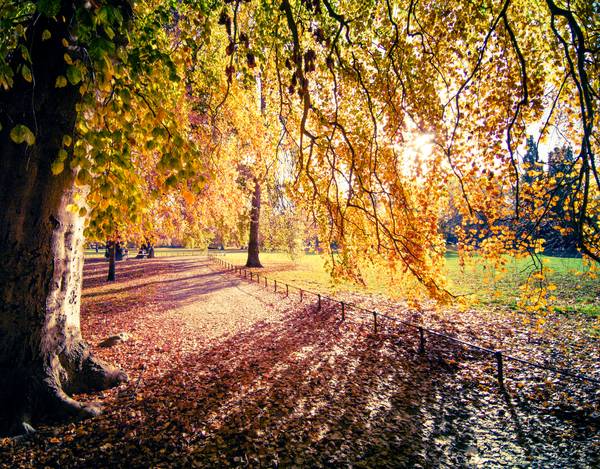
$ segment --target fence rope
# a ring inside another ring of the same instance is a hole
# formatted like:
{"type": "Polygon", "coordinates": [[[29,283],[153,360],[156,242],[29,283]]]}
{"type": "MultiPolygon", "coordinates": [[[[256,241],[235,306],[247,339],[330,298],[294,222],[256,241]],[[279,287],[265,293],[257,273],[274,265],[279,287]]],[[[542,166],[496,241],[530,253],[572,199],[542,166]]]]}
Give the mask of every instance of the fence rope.
{"type": "MultiPolygon", "coordinates": [[[[434,336],[440,337],[460,345],[464,348],[470,348],[493,356],[496,361],[497,379],[500,386],[504,388],[504,362],[508,360],[517,362],[532,368],[540,369],[571,378],[593,383],[600,384],[600,379],[544,364],[530,361],[505,353],[501,350],[490,349],[420,325],[381,313],[350,303],[340,301],[328,296],[288,284],[283,282],[286,288],[286,296],[289,296],[289,287],[294,288],[299,291],[300,301],[304,301],[304,294],[314,295],[318,301],[318,310],[321,310],[321,301],[326,300],[330,302],[339,303],[341,307],[341,319],[345,320],[347,307],[373,316],[375,334],[378,330],[378,317],[413,328],[419,332],[419,353],[424,353],[426,341],[425,333],[434,336]]],[[[226,271],[230,271],[237,267],[235,271],[247,278],[246,268],[234,265],[209,253],[208,258],[224,267],[226,271]]],[[[257,282],[260,286],[259,275],[256,272],[257,282]]],[[[253,273],[250,269],[250,281],[252,281],[253,273]]],[[[263,275],[265,282],[267,288],[267,276],[263,275]]],[[[275,282],[275,292],[278,289],[275,282]]]]}

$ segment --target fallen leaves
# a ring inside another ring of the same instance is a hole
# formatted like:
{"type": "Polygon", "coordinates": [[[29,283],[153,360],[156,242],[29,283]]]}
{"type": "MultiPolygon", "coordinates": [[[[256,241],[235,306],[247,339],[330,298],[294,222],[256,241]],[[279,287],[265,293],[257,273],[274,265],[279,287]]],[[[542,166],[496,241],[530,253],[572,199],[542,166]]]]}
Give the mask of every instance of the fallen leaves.
{"type": "MultiPolygon", "coordinates": [[[[84,332],[92,344],[123,330],[133,338],[112,348],[94,349],[103,359],[119,363],[129,373],[130,382],[115,389],[77,399],[99,399],[107,413],[90,420],[57,427],[40,427],[38,433],[20,443],[0,441],[0,459],[10,466],[153,466],[222,467],[226,466],[313,467],[336,466],[377,467],[495,465],[504,460],[516,465],[529,465],[533,459],[543,465],[595,465],[598,461],[598,421],[593,419],[594,394],[582,405],[579,387],[546,381],[527,374],[519,376],[522,389],[508,381],[508,394],[499,392],[489,359],[433,341],[428,342],[425,355],[416,354],[418,340],[413,331],[381,323],[379,334],[373,334],[370,325],[350,321],[340,322],[338,309],[328,304],[319,312],[315,306],[283,298],[237,278],[211,271],[202,259],[141,260],[120,265],[120,281],[112,285],[93,280],[95,274],[99,279],[105,264],[87,264],[82,321],[84,332]],[[565,406],[567,396],[574,398],[571,412],[565,406]]],[[[454,323],[455,333],[478,335],[482,325],[454,323]]],[[[522,372],[509,368],[508,377],[522,372]]]]}

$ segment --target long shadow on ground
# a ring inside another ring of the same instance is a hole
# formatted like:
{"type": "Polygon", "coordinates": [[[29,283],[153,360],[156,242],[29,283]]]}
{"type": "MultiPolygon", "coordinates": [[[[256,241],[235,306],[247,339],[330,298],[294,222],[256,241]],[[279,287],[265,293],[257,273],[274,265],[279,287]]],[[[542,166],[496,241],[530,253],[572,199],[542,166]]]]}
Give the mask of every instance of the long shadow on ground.
{"type": "MultiPolygon", "coordinates": [[[[161,369],[149,375],[136,373],[142,363],[153,358],[153,348],[145,347],[147,355],[137,352],[126,365],[133,380],[110,401],[106,414],[86,422],[42,431],[27,443],[5,452],[7,465],[78,467],[150,467],[173,465],[177,467],[354,467],[525,466],[543,457],[544,445],[533,447],[523,433],[534,432],[539,416],[530,416],[528,422],[521,422],[522,414],[493,387],[493,377],[484,377],[492,390],[461,374],[463,368],[439,357],[436,349],[423,356],[415,352],[414,331],[395,329],[393,337],[384,331],[374,336],[365,325],[341,322],[338,311],[329,305],[319,312],[314,305],[298,305],[282,317],[260,322],[228,338],[191,347],[180,337],[169,336],[162,339],[175,343],[161,369]]],[[[206,281],[216,291],[224,285],[227,289],[238,280],[210,275],[197,279],[191,275],[188,281],[206,281]]],[[[168,305],[187,304],[192,291],[172,290],[160,299],[168,305]]],[[[138,317],[123,304],[113,312],[134,320],[138,317]]],[[[566,447],[564,453],[566,461],[576,465],[579,456],[566,447]]],[[[469,357],[457,351],[454,357],[469,361],[469,357]]],[[[144,346],[148,344],[126,344],[122,347],[144,346]]],[[[155,315],[161,308],[145,315],[155,315]]]]}
{"type": "Polygon", "coordinates": [[[412,348],[394,345],[389,341],[342,324],[332,309],[316,312],[312,306],[293,311],[283,321],[257,324],[251,329],[199,352],[173,357],[170,368],[161,376],[146,380],[133,392],[133,384],[116,399],[108,413],[81,426],[63,427],[60,446],[45,444],[44,452],[33,453],[32,464],[71,466],[115,466],[144,467],[170,463],[180,466],[221,467],[226,465],[259,467],[320,466],[396,467],[454,465],[465,465],[476,453],[471,422],[483,416],[473,414],[473,409],[485,407],[473,394],[469,407],[459,405],[466,389],[459,390],[452,370],[444,370],[416,357],[412,348]]]}

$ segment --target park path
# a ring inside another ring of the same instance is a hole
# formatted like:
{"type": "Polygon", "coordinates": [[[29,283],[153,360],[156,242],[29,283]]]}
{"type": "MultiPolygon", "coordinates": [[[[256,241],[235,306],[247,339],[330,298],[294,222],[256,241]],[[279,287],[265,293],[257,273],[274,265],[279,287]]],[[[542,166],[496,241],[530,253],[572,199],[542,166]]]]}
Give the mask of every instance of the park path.
{"type": "Polygon", "coordinates": [[[85,315],[89,309],[105,309],[115,302],[128,302],[133,309],[156,308],[161,310],[162,320],[179,320],[184,322],[186,326],[209,338],[214,338],[238,333],[258,322],[275,318],[295,304],[277,295],[269,294],[265,289],[230,275],[225,275],[214,267],[206,257],[174,257],[140,261],[132,260],[118,265],[118,282],[108,286],[104,281],[105,263],[95,263],[86,268],[83,301],[85,315]]]}
{"type": "Polygon", "coordinates": [[[80,399],[96,399],[105,405],[106,412],[93,420],[52,428],[41,428],[29,445],[0,447],[0,461],[6,461],[7,467],[31,466],[72,467],[483,467],[514,466],[566,467],[597,466],[600,442],[597,431],[557,417],[499,392],[484,363],[466,355],[450,361],[430,344],[426,356],[415,353],[415,345],[399,330],[371,335],[370,328],[350,321],[341,322],[337,309],[298,302],[219,270],[201,256],[128,261],[117,265],[118,282],[106,284],[106,262],[96,261],[86,263],[82,308],[82,331],[98,356],[122,367],[131,378],[128,384],[91,396],[76,396],[80,399]],[[109,349],[97,346],[104,338],[119,332],[127,332],[132,339],[109,349]]]}
{"type": "Polygon", "coordinates": [[[272,321],[282,318],[284,313],[295,306],[294,302],[269,292],[262,287],[245,281],[232,275],[227,275],[220,271],[205,258],[197,260],[197,267],[188,270],[189,275],[182,278],[175,273],[173,281],[177,283],[177,288],[172,290],[161,288],[156,292],[158,300],[170,305],[173,317],[183,321],[186,326],[208,337],[217,338],[225,338],[242,332],[262,321],[272,321]]]}
{"type": "Polygon", "coordinates": [[[131,342],[117,350],[97,348],[96,354],[119,365],[127,370],[143,356],[145,360],[131,374],[142,378],[171,369],[174,360],[202,349],[216,346],[231,337],[250,329],[281,321],[285,314],[294,310],[296,303],[269,292],[260,286],[220,272],[205,256],[184,256],[147,260],[131,260],[117,265],[117,282],[111,285],[105,282],[106,262],[93,262],[86,264],[82,308],[83,334],[91,344],[100,344],[106,337],[122,332],[131,336],[131,342]],[[149,346],[156,353],[147,354],[149,346]]]}

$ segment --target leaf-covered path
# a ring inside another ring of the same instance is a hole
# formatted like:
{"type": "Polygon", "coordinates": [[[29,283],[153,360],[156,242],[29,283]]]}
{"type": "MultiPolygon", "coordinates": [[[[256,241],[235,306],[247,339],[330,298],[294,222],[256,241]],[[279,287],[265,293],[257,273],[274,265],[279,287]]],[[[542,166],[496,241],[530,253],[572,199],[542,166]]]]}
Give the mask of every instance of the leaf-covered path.
{"type": "Polygon", "coordinates": [[[78,397],[103,401],[106,412],[93,420],[56,427],[41,427],[33,437],[17,442],[5,439],[0,447],[0,463],[4,467],[24,466],[83,467],[224,467],[344,467],[531,466],[593,466],[599,464],[600,441],[595,423],[545,411],[521,401],[518,394],[500,393],[482,358],[462,354],[459,361],[442,359],[433,347],[424,357],[415,352],[414,344],[384,332],[375,336],[363,325],[340,321],[337,311],[298,302],[213,269],[204,257],[120,262],[117,283],[105,284],[106,263],[99,261],[86,263],[82,315],[82,330],[98,355],[126,369],[130,382],[100,395],[78,397]],[[120,332],[129,333],[131,339],[108,349],[96,346],[105,338],[120,332]]]}

